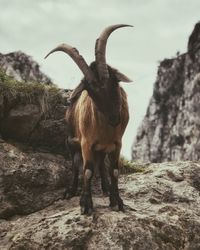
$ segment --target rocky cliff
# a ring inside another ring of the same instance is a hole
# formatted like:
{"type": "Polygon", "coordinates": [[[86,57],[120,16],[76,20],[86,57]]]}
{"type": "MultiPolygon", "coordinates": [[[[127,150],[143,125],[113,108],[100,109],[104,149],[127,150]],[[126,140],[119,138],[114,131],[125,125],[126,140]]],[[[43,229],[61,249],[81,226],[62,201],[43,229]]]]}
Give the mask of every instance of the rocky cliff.
{"type": "Polygon", "coordinates": [[[66,136],[65,133],[66,129],[65,128],[64,116],[68,103],[70,91],[60,89],[53,85],[47,85],[39,83],[35,83],[19,82],[8,76],[2,71],[0,71],[0,136],[4,139],[20,142],[33,147],[53,152],[66,154],[65,141],[66,136]]]}
{"type": "Polygon", "coordinates": [[[195,25],[195,27],[189,38],[188,45],[188,50],[185,54],[179,55],[175,58],[162,60],[159,67],[157,79],[154,86],[154,91],[148,107],[147,112],[137,134],[137,136],[132,148],[132,156],[133,160],[148,162],[158,162],[178,160],[200,160],[200,94],[200,22],[195,25]]]}
{"type": "Polygon", "coordinates": [[[4,54],[0,53],[0,68],[3,69],[6,74],[13,77],[17,80],[19,81],[32,82],[38,82],[48,84],[52,84],[52,82],[49,77],[48,77],[43,73],[40,71],[40,67],[38,63],[34,61],[31,57],[27,55],[22,52],[18,51],[19,52],[14,52],[6,54],[4,54]]]}
{"type": "Polygon", "coordinates": [[[45,74],[41,72],[38,64],[27,55],[21,52],[15,52],[4,55],[0,53],[0,135],[3,139],[16,141],[31,146],[45,150],[47,149],[59,153],[66,153],[65,144],[65,129],[64,116],[68,103],[68,99],[70,91],[58,89],[45,74]]]}

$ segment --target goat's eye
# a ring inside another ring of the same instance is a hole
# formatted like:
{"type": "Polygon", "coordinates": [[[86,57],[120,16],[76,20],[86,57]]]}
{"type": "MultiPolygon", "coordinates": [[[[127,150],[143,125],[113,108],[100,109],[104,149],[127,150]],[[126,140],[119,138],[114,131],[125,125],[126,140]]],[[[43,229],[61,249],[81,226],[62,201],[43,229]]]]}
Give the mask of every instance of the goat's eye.
{"type": "Polygon", "coordinates": [[[106,86],[105,85],[101,85],[100,89],[106,89],[106,86]]]}
{"type": "Polygon", "coordinates": [[[100,88],[99,87],[94,89],[96,93],[99,93],[100,92],[100,88]]]}
{"type": "Polygon", "coordinates": [[[98,88],[98,87],[95,86],[91,84],[91,85],[88,86],[88,90],[89,89],[94,92],[97,92],[98,88]]]}

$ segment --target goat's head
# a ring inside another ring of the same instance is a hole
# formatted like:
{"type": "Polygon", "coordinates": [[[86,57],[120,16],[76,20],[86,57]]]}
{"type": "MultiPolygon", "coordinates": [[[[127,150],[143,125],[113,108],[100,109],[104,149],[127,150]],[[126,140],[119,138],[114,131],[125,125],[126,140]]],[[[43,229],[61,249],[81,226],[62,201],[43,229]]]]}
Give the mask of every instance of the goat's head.
{"type": "Polygon", "coordinates": [[[122,27],[133,27],[129,25],[119,24],[121,25],[113,25],[108,27],[103,31],[98,39],[97,38],[95,49],[95,61],[89,67],[84,59],[79,53],[76,49],[66,44],[62,44],[57,47],[48,53],[45,58],[55,51],[62,51],[68,54],[75,62],[83,73],[84,77],[78,89],[73,92],[72,97],[84,90],[87,90],[88,94],[92,99],[100,112],[104,115],[110,125],[115,126],[119,125],[120,119],[120,98],[119,82],[132,82],[129,78],[117,70],[107,65],[105,56],[106,52],[106,48],[107,40],[110,34],[115,30],[122,27]]]}

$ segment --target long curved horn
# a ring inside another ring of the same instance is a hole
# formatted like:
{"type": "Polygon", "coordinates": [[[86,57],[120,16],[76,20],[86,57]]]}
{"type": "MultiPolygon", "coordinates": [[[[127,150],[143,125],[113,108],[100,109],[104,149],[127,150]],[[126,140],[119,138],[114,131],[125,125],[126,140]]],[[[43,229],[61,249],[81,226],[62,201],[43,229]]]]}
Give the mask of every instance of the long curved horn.
{"type": "Polygon", "coordinates": [[[98,73],[101,80],[105,80],[109,78],[109,74],[106,62],[106,58],[105,56],[106,52],[106,48],[107,40],[111,33],[115,30],[119,28],[126,27],[134,27],[131,25],[122,24],[118,24],[116,25],[108,26],[108,27],[104,29],[100,36],[96,41],[95,50],[95,59],[97,66],[98,73]]]}
{"type": "Polygon", "coordinates": [[[95,78],[92,71],[91,70],[84,59],[79,53],[77,49],[67,44],[61,44],[55,48],[48,53],[45,57],[45,59],[51,54],[57,51],[62,51],[68,54],[74,61],[78,66],[83,73],[87,80],[87,81],[91,83],[91,82],[95,81],[95,78]]]}

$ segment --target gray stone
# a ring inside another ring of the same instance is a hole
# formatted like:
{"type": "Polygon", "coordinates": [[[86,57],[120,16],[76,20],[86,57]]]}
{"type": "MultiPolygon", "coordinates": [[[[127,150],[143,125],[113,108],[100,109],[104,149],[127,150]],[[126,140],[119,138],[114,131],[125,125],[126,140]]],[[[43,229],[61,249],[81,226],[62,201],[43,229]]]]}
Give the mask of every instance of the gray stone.
{"type": "Polygon", "coordinates": [[[8,218],[14,215],[18,214],[22,215],[31,213],[42,209],[50,205],[55,201],[64,197],[64,193],[70,188],[71,174],[72,176],[70,163],[65,160],[63,156],[59,155],[53,155],[48,153],[34,152],[29,149],[28,152],[23,151],[16,147],[4,142],[0,142],[0,160],[1,158],[0,171],[0,218],[8,218]]]}
{"type": "Polygon", "coordinates": [[[11,218],[9,221],[3,220],[0,221],[0,245],[1,249],[8,250],[13,249],[17,250],[22,249],[91,249],[132,249],[143,250],[168,249],[170,250],[175,249],[179,250],[200,249],[200,198],[199,194],[200,164],[193,162],[175,162],[149,165],[143,173],[139,173],[122,176],[120,179],[120,187],[125,206],[125,213],[111,211],[108,207],[109,202],[107,198],[98,195],[94,195],[94,214],[91,216],[80,215],[79,198],[75,197],[68,201],[64,200],[57,201],[52,205],[42,210],[23,217],[19,216],[11,218]],[[179,176],[178,179],[173,176],[179,176]]]}
{"type": "Polygon", "coordinates": [[[39,64],[35,62],[31,57],[20,51],[16,51],[18,52],[14,52],[6,54],[1,54],[0,52],[0,68],[1,68],[5,71],[7,75],[14,77],[17,81],[34,82],[38,82],[48,84],[52,84],[52,82],[49,77],[48,77],[43,73],[40,70],[39,64]]]}
{"type": "Polygon", "coordinates": [[[181,160],[200,160],[200,111],[199,107],[200,99],[200,32],[200,22],[195,25],[195,27],[189,39],[188,46],[188,52],[172,59],[166,59],[161,62],[158,71],[158,75],[154,87],[154,91],[148,107],[147,112],[139,129],[134,143],[132,149],[132,159],[137,161],[150,162],[176,161],[181,160]]]}

